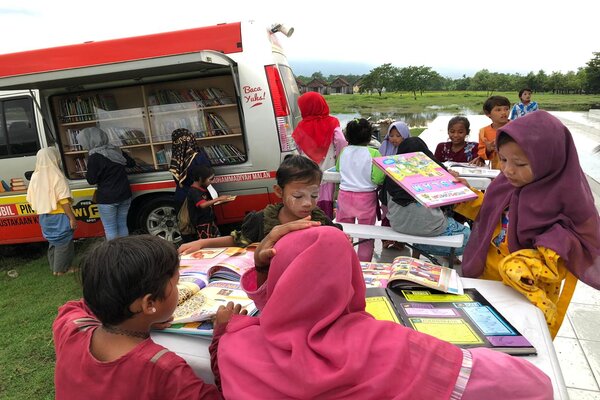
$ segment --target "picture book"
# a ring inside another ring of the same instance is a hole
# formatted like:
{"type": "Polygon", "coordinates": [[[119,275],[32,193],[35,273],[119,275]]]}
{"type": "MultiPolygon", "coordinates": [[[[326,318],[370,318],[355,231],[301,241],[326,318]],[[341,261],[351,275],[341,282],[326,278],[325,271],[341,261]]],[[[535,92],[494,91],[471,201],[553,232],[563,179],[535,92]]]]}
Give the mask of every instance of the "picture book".
{"type": "Polygon", "coordinates": [[[478,196],[464,185],[455,181],[454,177],[434,161],[422,152],[414,152],[373,158],[373,163],[382,170],[420,203],[427,207],[439,207],[444,205],[457,203],[474,199],[478,196]]]}
{"type": "Polygon", "coordinates": [[[202,288],[200,282],[192,286],[190,281],[179,283],[178,288],[184,285],[186,290],[180,292],[177,306],[173,315],[173,324],[177,324],[209,320],[214,316],[221,305],[225,306],[230,301],[234,303],[239,304],[250,313],[254,311],[254,304],[242,289],[239,282],[217,280],[209,283],[202,288]]]}
{"type": "Polygon", "coordinates": [[[438,265],[422,260],[406,256],[399,256],[394,259],[392,263],[383,263],[361,262],[363,273],[367,287],[388,287],[393,288],[412,287],[418,285],[446,293],[459,294],[463,294],[463,288],[461,280],[456,271],[447,267],[438,265]]]}
{"type": "Polygon", "coordinates": [[[394,317],[403,325],[420,332],[428,334],[463,348],[486,347],[513,355],[536,355],[536,348],[513,326],[474,288],[467,288],[462,295],[448,294],[425,290],[421,287],[399,289],[381,288],[367,288],[367,311],[377,319],[394,321],[394,317]]]}
{"type": "Polygon", "coordinates": [[[207,283],[213,280],[223,280],[238,281],[243,273],[254,266],[254,252],[255,246],[252,245],[245,248],[235,247],[205,248],[189,254],[180,256],[180,277],[190,274],[195,274],[200,273],[205,275],[207,283]]]}

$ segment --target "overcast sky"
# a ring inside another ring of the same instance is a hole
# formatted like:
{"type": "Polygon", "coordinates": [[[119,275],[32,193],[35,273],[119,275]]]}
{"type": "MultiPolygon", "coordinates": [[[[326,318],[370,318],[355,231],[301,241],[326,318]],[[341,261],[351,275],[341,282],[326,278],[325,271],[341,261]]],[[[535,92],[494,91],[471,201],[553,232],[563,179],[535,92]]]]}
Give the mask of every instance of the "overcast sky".
{"type": "MultiPolygon", "coordinates": [[[[294,35],[283,43],[290,60],[338,61],[367,64],[375,66],[391,62],[394,66],[421,65],[430,66],[439,71],[463,71],[469,75],[483,68],[498,72],[563,71],[576,70],[592,58],[594,51],[600,52],[600,35],[597,6],[594,1],[572,0],[526,0],[522,1],[446,0],[385,1],[371,0],[357,3],[333,0],[274,1],[224,0],[217,1],[195,0],[142,1],[132,0],[68,1],[64,0],[0,0],[0,54],[31,49],[182,29],[218,23],[251,20],[264,21],[266,26],[276,21],[295,27],[294,35]]],[[[315,62],[315,71],[320,70],[315,62]]]]}

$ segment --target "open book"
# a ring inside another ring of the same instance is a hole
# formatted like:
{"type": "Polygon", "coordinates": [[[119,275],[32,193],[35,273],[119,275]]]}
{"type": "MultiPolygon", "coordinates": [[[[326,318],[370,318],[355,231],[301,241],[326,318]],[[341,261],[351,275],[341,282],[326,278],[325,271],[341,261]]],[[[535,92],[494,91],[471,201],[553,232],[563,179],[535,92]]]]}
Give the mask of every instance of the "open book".
{"type": "MultiPolygon", "coordinates": [[[[173,315],[173,324],[181,323],[205,321],[211,319],[221,305],[225,306],[230,301],[241,305],[250,312],[254,311],[254,305],[241,288],[239,282],[225,281],[212,281],[202,288],[198,285],[197,290],[193,290],[180,291],[180,295],[178,300],[178,304],[173,315]]],[[[190,289],[189,282],[182,282],[186,285],[186,289],[190,289]]]]}
{"type": "Polygon", "coordinates": [[[238,281],[243,273],[254,266],[254,252],[255,246],[251,245],[245,248],[237,247],[205,248],[189,254],[180,256],[180,275],[203,273],[206,277],[207,282],[214,280],[223,280],[238,281]]]}
{"type": "Polygon", "coordinates": [[[500,170],[496,169],[492,169],[484,167],[480,167],[470,164],[466,163],[450,162],[443,163],[450,169],[455,171],[462,177],[482,177],[492,179],[496,178],[499,174],[500,170]]]}
{"type": "Polygon", "coordinates": [[[439,207],[445,205],[467,201],[478,197],[467,186],[455,181],[454,177],[434,161],[422,152],[414,152],[373,158],[373,163],[382,170],[416,200],[427,207],[439,207]]]}
{"type": "Polygon", "coordinates": [[[171,327],[163,331],[167,332],[208,336],[212,335],[212,319],[220,305],[226,305],[229,301],[240,304],[251,314],[256,312],[254,304],[240,287],[239,279],[243,273],[254,266],[254,245],[246,248],[233,247],[209,248],[202,249],[190,254],[181,256],[180,261],[180,276],[178,284],[179,295],[178,304],[173,315],[174,319],[171,327]]]}
{"type": "Polygon", "coordinates": [[[394,259],[393,263],[382,263],[360,262],[367,287],[388,287],[392,288],[411,287],[418,285],[446,293],[463,294],[463,288],[461,280],[456,271],[447,267],[437,265],[421,260],[406,256],[399,256],[394,259]]]}
{"type": "Polygon", "coordinates": [[[367,288],[367,305],[366,310],[377,319],[393,321],[420,332],[428,334],[463,348],[486,347],[513,355],[527,355],[536,354],[536,350],[532,344],[494,308],[492,304],[474,288],[467,288],[462,295],[447,294],[425,290],[421,286],[409,289],[367,288]]]}

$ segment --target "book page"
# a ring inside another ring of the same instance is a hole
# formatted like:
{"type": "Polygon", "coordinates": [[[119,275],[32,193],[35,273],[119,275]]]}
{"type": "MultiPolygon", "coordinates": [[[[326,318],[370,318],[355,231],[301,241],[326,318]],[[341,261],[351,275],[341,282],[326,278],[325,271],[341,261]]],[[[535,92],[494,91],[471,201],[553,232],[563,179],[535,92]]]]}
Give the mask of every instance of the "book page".
{"type": "Polygon", "coordinates": [[[378,296],[376,297],[370,297],[366,298],[366,311],[373,316],[376,320],[390,321],[400,323],[392,304],[388,298],[384,296],[378,296]]]}
{"type": "Polygon", "coordinates": [[[392,272],[392,263],[386,263],[361,262],[361,267],[363,275],[367,288],[374,287],[378,287],[382,288],[387,287],[390,276],[392,272]]]}
{"type": "Polygon", "coordinates": [[[207,274],[209,280],[213,279],[213,275],[219,271],[226,270],[227,276],[226,280],[239,280],[242,273],[254,266],[254,257],[253,253],[254,247],[247,246],[247,248],[235,247],[209,248],[202,249],[195,252],[180,257],[180,274],[185,274],[199,272],[207,274]]]}
{"type": "Polygon", "coordinates": [[[394,259],[392,273],[389,280],[392,286],[411,286],[403,283],[403,281],[407,281],[433,289],[449,293],[460,294],[464,293],[460,279],[456,271],[447,267],[437,265],[421,260],[405,256],[401,256],[394,259]]]}
{"type": "Polygon", "coordinates": [[[476,345],[485,343],[464,319],[460,318],[408,318],[412,326],[416,331],[428,334],[437,338],[454,344],[471,345],[476,345]]]}
{"type": "Polygon", "coordinates": [[[221,305],[226,306],[229,301],[237,304],[241,304],[243,309],[247,309],[249,313],[253,313],[255,308],[253,302],[241,288],[239,282],[223,281],[216,281],[210,283],[204,288],[176,307],[173,317],[174,317],[173,323],[182,323],[203,321],[211,319],[221,305]]]}

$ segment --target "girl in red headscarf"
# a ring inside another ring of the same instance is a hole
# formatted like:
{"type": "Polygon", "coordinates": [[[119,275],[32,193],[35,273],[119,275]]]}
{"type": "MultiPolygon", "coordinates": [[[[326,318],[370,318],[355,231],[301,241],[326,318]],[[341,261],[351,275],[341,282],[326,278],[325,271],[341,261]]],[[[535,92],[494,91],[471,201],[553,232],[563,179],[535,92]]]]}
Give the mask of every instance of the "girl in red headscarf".
{"type": "Polygon", "coordinates": [[[544,111],[537,111],[511,122],[498,130],[496,144],[502,172],[489,186],[484,197],[479,191],[477,200],[457,206],[454,210],[475,221],[469,241],[464,252],[462,269],[464,276],[500,280],[519,291],[544,312],[552,337],[558,332],[578,279],[595,288],[600,290],[600,220],[589,185],[579,163],[577,152],[570,132],[558,119],[544,111]]]}
{"type": "MultiPolygon", "coordinates": [[[[319,165],[322,171],[334,167],[341,151],[347,144],[338,119],[329,115],[329,108],[323,96],[315,92],[308,92],[299,97],[298,104],[302,115],[302,119],[294,131],[292,136],[296,143],[300,154],[305,155],[319,165]]],[[[333,206],[335,183],[321,183],[317,206],[322,209],[329,218],[333,220],[333,206]]]]}

